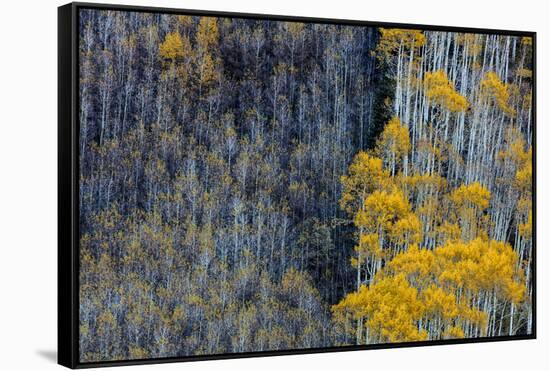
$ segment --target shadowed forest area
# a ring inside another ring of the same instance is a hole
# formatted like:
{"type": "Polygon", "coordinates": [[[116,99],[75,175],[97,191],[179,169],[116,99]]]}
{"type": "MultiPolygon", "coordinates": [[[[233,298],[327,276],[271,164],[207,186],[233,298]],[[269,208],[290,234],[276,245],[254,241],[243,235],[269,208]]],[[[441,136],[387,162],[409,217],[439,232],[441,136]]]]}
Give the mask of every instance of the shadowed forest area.
{"type": "Polygon", "coordinates": [[[532,334],[532,189],[532,38],[525,37],[228,18],[82,9],[79,14],[80,230],[80,361],[88,362],[462,338],[532,334]]]}

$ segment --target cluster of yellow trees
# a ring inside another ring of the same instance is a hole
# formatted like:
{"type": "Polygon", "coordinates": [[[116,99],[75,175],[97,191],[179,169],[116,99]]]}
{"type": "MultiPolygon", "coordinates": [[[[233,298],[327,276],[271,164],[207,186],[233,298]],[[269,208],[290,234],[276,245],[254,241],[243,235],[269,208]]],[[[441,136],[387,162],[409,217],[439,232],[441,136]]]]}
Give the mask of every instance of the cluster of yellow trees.
{"type": "Polygon", "coordinates": [[[348,215],[357,231],[356,244],[351,262],[356,272],[356,289],[331,308],[341,343],[361,344],[488,336],[513,335],[521,328],[530,333],[532,322],[531,299],[532,231],[531,72],[528,67],[530,63],[531,39],[433,32],[399,29],[381,29],[375,55],[394,83],[395,89],[385,100],[393,115],[382,131],[373,150],[358,153],[341,181],[344,190],[339,204],[348,215]]]}
{"type": "Polygon", "coordinates": [[[201,89],[209,85],[219,78],[219,71],[215,66],[220,63],[213,53],[218,45],[219,33],[216,18],[202,16],[197,26],[196,41],[196,48],[193,47],[190,37],[190,33],[193,26],[192,17],[186,16],[178,16],[178,29],[167,34],[159,46],[159,57],[164,60],[167,68],[164,79],[169,75],[172,80],[177,76],[186,83],[191,78],[197,79],[201,89]],[[197,73],[190,73],[193,69],[197,73]]]}
{"type": "MultiPolygon", "coordinates": [[[[358,235],[351,263],[356,270],[357,288],[332,308],[336,325],[345,338],[354,338],[356,344],[412,341],[487,336],[513,332],[514,308],[526,301],[525,262],[520,261],[517,253],[509,243],[489,238],[489,222],[486,211],[490,203],[491,195],[488,189],[479,183],[463,184],[453,189],[444,178],[434,174],[416,174],[407,176],[395,167],[410,149],[408,130],[394,117],[389,121],[380,137],[375,151],[358,153],[345,176],[341,179],[344,189],[340,204],[353,219],[358,235]],[[425,245],[425,235],[428,229],[436,243],[435,249],[425,245]],[[503,317],[507,317],[508,328],[504,328],[503,317]],[[429,222],[434,228],[425,228],[429,222]]],[[[530,189],[531,173],[531,157],[522,140],[515,140],[507,151],[500,154],[501,158],[513,157],[517,165],[515,188],[530,189]]],[[[528,220],[519,226],[521,235],[530,238],[531,214],[529,210],[528,220]]],[[[448,88],[446,81],[434,96],[454,96],[457,92],[444,93],[448,88]]],[[[431,74],[427,89],[432,90],[433,83],[431,74]]],[[[445,102],[461,100],[441,98],[445,102]]]]}

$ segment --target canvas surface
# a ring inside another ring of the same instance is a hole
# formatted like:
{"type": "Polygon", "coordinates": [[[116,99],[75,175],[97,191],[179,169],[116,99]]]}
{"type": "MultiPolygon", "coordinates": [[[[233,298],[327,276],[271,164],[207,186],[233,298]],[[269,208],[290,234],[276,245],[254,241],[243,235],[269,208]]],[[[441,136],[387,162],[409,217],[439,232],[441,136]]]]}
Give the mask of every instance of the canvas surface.
{"type": "Polygon", "coordinates": [[[140,12],[81,9],[79,14],[80,236],[79,305],[80,362],[89,362],[331,347],[531,334],[533,325],[532,300],[532,39],[527,37],[229,18],[204,17],[140,12]]]}

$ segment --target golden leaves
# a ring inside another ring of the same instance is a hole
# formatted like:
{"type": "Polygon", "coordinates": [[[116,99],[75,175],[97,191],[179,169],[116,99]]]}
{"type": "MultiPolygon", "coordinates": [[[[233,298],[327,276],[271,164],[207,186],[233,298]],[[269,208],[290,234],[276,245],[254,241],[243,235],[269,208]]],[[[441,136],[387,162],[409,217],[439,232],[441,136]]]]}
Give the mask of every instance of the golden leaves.
{"type": "Polygon", "coordinates": [[[516,172],[515,178],[516,182],[516,187],[521,191],[528,194],[531,192],[532,180],[533,179],[532,174],[532,148],[528,149],[530,150],[524,152],[522,158],[520,160],[519,166],[516,172]]]}
{"type": "Polygon", "coordinates": [[[413,341],[427,339],[427,333],[418,330],[419,320],[439,322],[442,330],[434,335],[443,338],[464,337],[464,329],[460,324],[471,323],[481,327],[486,326],[487,314],[477,307],[473,296],[492,295],[499,299],[519,303],[525,299],[525,286],[517,267],[518,257],[509,244],[504,242],[483,240],[478,238],[469,242],[451,242],[432,250],[420,248],[415,245],[394,257],[383,270],[378,272],[370,286],[362,285],[357,292],[348,294],[341,302],[331,308],[338,315],[349,314],[355,319],[364,318],[366,327],[380,336],[380,341],[413,341]]]}
{"type": "Polygon", "coordinates": [[[530,209],[528,213],[527,219],[524,223],[520,223],[518,227],[519,232],[521,237],[529,241],[532,237],[532,212],[530,209]]]}
{"type": "Polygon", "coordinates": [[[354,158],[352,163],[349,167],[348,174],[341,177],[341,182],[343,186],[342,196],[340,200],[340,207],[345,210],[350,214],[354,214],[363,206],[362,202],[366,199],[367,195],[377,189],[384,188],[385,184],[388,180],[389,176],[389,172],[383,168],[382,160],[369,154],[366,152],[360,151],[354,158]]]}
{"type": "Polygon", "coordinates": [[[481,38],[480,40],[480,35],[476,34],[462,33],[457,33],[455,37],[457,44],[463,46],[466,53],[471,57],[479,55],[483,49],[483,43],[481,38]]]}
{"type": "Polygon", "coordinates": [[[390,231],[390,236],[396,243],[404,245],[416,244],[421,242],[422,232],[422,226],[420,220],[415,213],[409,212],[395,222],[392,227],[390,231]]]}
{"type": "Polygon", "coordinates": [[[189,26],[193,25],[193,18],[192,16],[184,15],[180,15],[176,17],[178,18],[177,19],[180,24],[185,27],[189,27],[189,26]]]}
{"type": "Polygon", "coordinates": [[[217,22],[217,18],[211,17],[201,17],[198,25],[197,32],[197,42],[202,52],[206,52],[209,47],[217,44],[219,39],[219,32],[217,22]]]}
{"type": "Polygon", "coordinates": [[[447,328],[444,332],[442,337],[445,339],[460,339],[465,337],[465,335],[463,329],[457,326],[454,326],[447,328]]]}
{"type": "Polygon", "coordinates": [[[160,44],[159,49],[159,54],[162,58],[171,60],[173,61],[184,56],[184,44],[181,35],[177,32],[170,32],[165,36],[165,40],[160,44]]]}
{"type": "Polygon", "coordinates": [[[489,204],[490,197],[490,193],[487,188],[483,186],[477,182],[467,185],[463,184],[452,192],[450,196],[450,200],[454,203],[456,209],[459,210],[465,207],[472,207],[478,210],[483,210],[487,208],[489,204]]]}
{"type": "Polygon", "coordinates": [[[377,142],[377,149],[380,154],[391,155],[399,158],[408,152],[410,148],[410,143],[409,132],[407,128],[401,124],[401,122],[398,117],[394,116],[385,126],[377,142]]]}
{"type": "Polygon", "coordinates": [[[386,275],[393,275],[401,273],[405,275],[409,281],[413,283],[418,287],[428,286],[430,279],[426,280],[435,269],[435,256],[431,250],[423,249],[420,248],[416,245],[411,245],[406,251],[396,255],[392,260],[388,262],[385,268],[386,275]]]}
{"type": "Polygon", "coordinates": [[[380,342],[418,341],[427,339],[427,333],[419,330],[414,321],[420,319],[423,307],[417,296],[417,290],[409,285],[403,274],[390,277],[384,277],[370,287],[362,285],[357,293],[352,293],[348,295],[338,304],[332,307],[332,311],[339,314],[347,313],[356,319],[366,317],[365,326],[372,330],[373,335],[378,336],[380,342]]]}
{"type": "Polygon", "coordinates": [[[453,319],[461,314],[454,293],[449,292],[434,284],[422,291],[423,304],[425,313],[429,313],[433,316],[440,316],[443,320],[448,321],[453,319]]]}
{"type": "Polygon", "coordinates": [[[376,49],[376,54],[379,60],[389,60],[393,54],[397,52],[401,48],[406,48],[408,49],[412,48],[416,49],[421,47],[426,43],[426,38],[423,32],[419,30],[405,29],[397,29],[379,28],[381,36],[376,49]]]}
{"type": "Polygon", "coordinates": [[[304,29],[305,25],[305,24],[301,22],[287,22],[283,23],[283,25],[294,38],[301,34],[304,29]]]}
{"type": "MultiPolygon", "coordinates": [[[[442,220],[441,207],[437,205],[437,197],[428,197],[413,208],[408,199],[426,191],[446,191],[447,183],[442,177],[429,175],[390,176],[379,158],[361,151],[354,160],[348,175],[341,178],[344,192],[340,202],[354,217],[354,224],[359,230],[359,244],[354,248],[357,255],[350,260],[360,278],[362,268],[370,272],[365,284],[359,285],[358,290],[345,296],[338,304],[332,307],[335,323],[349,330],[350,321],[355,326],[361,326],[354,335],[358,341],[363,341],[360,328],[367,328],[367,341],[376,342],[461,338],[472,332],[482,336],[486,333],[489,320],[489,310],[479,306],[480,301],[518,304],[526,299],[525,284],[518,256],[507,242],[490,240],[486,228],[488,222],[483,214],[490,204],[491,194],[487,188],[479,183],[462,184],[450,192],[440,196],[449,208],[447,220],[442,220]],[[431,233],[438,235],[439,246],[433,247],[422,246],[422,236],[426,222],[435,218],[436,222],[431,233]]],[[[530,152],[524,151],[522,143],[510,145],[509,151],[501,155],[502,159],[510,157],[523,168],[516,173],[518,180],[529,177],[530,152]]],[[[403,129],[395,117],[388,123],[378,143],[378,153],[385,146],[389,152],[400,150],[392,145],[403,129]]],[[[531,232],[531,219],[526,217],[526,221],[517,228],[527,238],[531,232]]],[[[521,210],[529,208],[528,202],[519,200],[527,205],[521,210]]]]}
{"type": "Polygon", "coordinates": [[[483,80],[481,82],[481,95],[487,99],[495,102],[500,109],[506,114],[511,116],[515,114],[516,112],[509,102],[510,98],[510,85],[503,83],[500,79],[496,73],[491,71],[486,73],[483,80]]]}
{"type": "Polygon", "coordinates": [[[426,96],[431,102],[440,106],[454,113],[467,111],[469,104],[467,99],[456,91],[452,83],[448,78],[446,74],[443,70],[438,70],[438,71],[426,73],[424,79],[424,85],[426,96]]]}
{"type": "Polygon", "coordinates": [[[522,45],[531,46],[532,46],[533,42],[533,38],[531,37],[522,37],[521,40],[522,45]]]}
{"type": "Polygon", "coordinates": [[[198,63],[199,73],[199,79],[202,85],[207,85],[215,81],[219,78],[219,74],[216,68],[216,62],[211,55],[207,53],[200,59],[198,63]]]}
{"type": "Polygon", "coordinates": [[[390,191],[375,191],[366,198],[363,209],[356,214],[355,221],[355,225],[362,225],[374,228],[381,226],[385,226],[387,227],[397,219],[404,217],[406,213],[410,210],[410,206],[402,191],[395,187],[390,191]]]}

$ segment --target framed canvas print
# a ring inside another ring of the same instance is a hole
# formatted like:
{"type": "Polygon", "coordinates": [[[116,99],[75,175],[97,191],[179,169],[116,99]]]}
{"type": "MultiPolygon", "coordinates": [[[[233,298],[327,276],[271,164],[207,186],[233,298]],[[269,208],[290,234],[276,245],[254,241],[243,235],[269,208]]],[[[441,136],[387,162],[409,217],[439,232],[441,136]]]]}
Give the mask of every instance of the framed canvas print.
{"type": "Polygon", "coordinates": [[[59,7],[59,320],[59,363],[72,368],[180,361],[536,338],[535,235],[535,33],[528,32],[122,6],[74,3],[59,7]]]}

